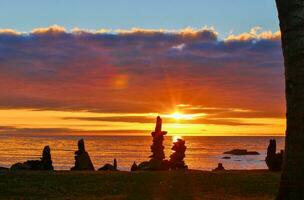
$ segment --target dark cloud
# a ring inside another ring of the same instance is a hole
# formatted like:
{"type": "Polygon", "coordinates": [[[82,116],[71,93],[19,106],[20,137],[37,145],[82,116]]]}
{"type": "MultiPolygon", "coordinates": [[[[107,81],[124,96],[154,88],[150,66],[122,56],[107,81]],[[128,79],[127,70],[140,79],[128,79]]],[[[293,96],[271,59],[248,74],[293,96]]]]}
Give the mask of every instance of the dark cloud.
{"type": "MultiPolygon", "coordinates": [[[[237,126],[263,126],[268,124],[262,123],[247,123],[237,119],[228,119],[222,118],[218,119],[214,118],[198,118],[191,120],[177,120],[170,118],[163,118],[163,122],[166,123],[190,124],[201,124],[216,125],[237,126]]],[[[155,123],[155,119],[153,118],[142,117],[132,116],[128,116],[124,117],[81,117],[63,118],[68,120],[71,119],[85,121],[93,121],[112,122],[126,122],[147,123],[155,123]]]]}
{"type": "Polygon", "coordinates": [[[180,103],[190,103],[194,105],[204,105],[208,107],[238,107],[256,110],[262,110],[265,116],[282,116],[284,108],[283,61],[281,53],[279,35],[267,32],[258,34],[254,33],[230,37],[225,40],[218,39],[215,31],[210,29],[196,30],[188,29],[174,32],[138,29],[128,31],[106,32],[101,33],[78,30],[69,33],[62,27],[55,26],[48,28],[37,29],[27,34],[21,33],[11,30],[0,30],[0,108],[7,108],[70,109],[78,109],[97,110],[107,112],[162,112],[166,109],[170,109],[180,103]]]}
{"type": "Polygon", "coordinates": [[[7,135],[10,136],[14,135],[19,136],[31,136],[34,134],[38,136],[44,136],[65,135],[80,135],[84,136],[88,135],[89,136],[102,134],[103,135],[109,134],[113,135],[136,134],[141,134],[149,132],[149,130],[99,130],[95,130],[91,131],[66,128],[21,128],[10,126],[8,127],[4,126],[0,126],[0,135],[3,136],[7,135]]]}

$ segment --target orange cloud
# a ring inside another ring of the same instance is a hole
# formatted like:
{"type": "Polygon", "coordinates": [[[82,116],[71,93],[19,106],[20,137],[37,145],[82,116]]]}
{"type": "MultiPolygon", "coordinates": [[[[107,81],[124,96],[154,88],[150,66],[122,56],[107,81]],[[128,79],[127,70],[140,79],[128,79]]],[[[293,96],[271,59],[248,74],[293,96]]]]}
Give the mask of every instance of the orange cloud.
{"type": "Polygon", "coordinates": [[[11,29],[0,29],[0,35],[19,35],[22,34],[18,32],[18,31],[11,29]]]}
{"type": "Polygon", "coordinates": [[[34,34],[39,35],[48,34],[55,35],[65,33],[67,32],[65,28],[61,26],[55,25],[52,26],[44,28],[37,28],[33,29],[31,33],[34,34]]]}
{"type": "Polygon", "coordinates": [[[247,32],[237,35],[230,34],[230,35],[226,37],[225,41],[240,41],[257,40],[262,40],[260,39],[267,40],[278,40],[281,38],[281,34],[280,31],[275,32],[267,31],[262,31],[262,28],[258,27],[254,27],[248,32],[247,32]]]}

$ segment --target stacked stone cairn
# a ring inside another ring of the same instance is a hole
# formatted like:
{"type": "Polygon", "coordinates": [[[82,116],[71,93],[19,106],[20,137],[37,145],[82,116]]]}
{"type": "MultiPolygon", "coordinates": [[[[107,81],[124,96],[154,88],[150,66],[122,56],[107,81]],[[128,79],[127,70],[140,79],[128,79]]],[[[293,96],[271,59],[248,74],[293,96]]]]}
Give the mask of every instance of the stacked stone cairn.
{"type": "Polygon", "coordinates": [[[271,139],[269,143],[269,145],[267,149],[266,163],[270,171],[280,171],[282,167],[283,160],[283,156],[284,152],[282,149],[279,153],[276,153],[276,141],[275,139],[271,139]]]}
{"type": "Polygon", "coordinates": [[[42,153],[42,158],[39,159],[41,160],[29,160],[23,163],[16,163],[11,166],[10,170],[14,171],[21,170],[54,170],[52,163],[51,155],[51,151],[49,146],[45,146],[42,153]]]}
{"type": "Polygon", "coordinates": [[[139,164],[138,166],[138,170],[168,170],[169,168],[169,162],[168,160],[164,160],[165,156],[163,143],[164,139],[164,137],[167,133],[166,131],[162,131],[162,119],[158,116],[156,120],[156,125],[155,130],[151,134],[153,138],[153,141],[151,147],[151,149],[152,155],[148,157],[151,158],[150,161],[146,161],[139,164]]]}
{"type": "Polygon", "coordinates": [[[70,169],[73,170],[83,170],[94,171],[94,167],[89,155],[85,150],[85,146],[83,138],[78,141],[78,149],[79,150],[75,151],[75,166],[70,169]]]}
{"type": "Polygon", "coordinates": [[[185,143],[185,141],[181,139],[177,139],[177,141],[173,143],[173,147],[170,149],[174,151],[170,156],[170,160],[169,161],[170,165],[170,169],[174,170],[179,169],[187,169],[188,167],[186,166],[184,161],[186,148],[185,143]]]}

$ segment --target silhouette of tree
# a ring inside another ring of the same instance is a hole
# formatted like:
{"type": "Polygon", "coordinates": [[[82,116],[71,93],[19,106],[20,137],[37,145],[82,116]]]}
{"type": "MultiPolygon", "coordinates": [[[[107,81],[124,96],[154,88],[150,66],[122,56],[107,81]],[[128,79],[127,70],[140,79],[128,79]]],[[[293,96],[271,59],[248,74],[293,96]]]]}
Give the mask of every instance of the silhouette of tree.
{"type": "Polygon", "coordinates": [[[276,0],[280,23],[280,27],[282,36],[282,44],[285,68],[285,81],[286,87],[285,87],[287,107],[287,124],[285,148],[283,168],[280,185],[279,194],[277,199],[284,200],[296,200],[304,199],[304,117],[304,34],[303,30],[304,24],[304,0],[276,0]]]}

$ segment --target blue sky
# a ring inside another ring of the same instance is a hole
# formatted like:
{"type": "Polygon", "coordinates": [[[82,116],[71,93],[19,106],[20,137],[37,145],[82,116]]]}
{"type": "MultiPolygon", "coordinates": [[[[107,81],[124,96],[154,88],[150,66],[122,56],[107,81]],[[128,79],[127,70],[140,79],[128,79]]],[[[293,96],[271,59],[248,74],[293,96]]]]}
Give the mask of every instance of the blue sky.
{"type": "Polygon", "coordinates": [[[0,28],[9,28],[21,31],[28,31],[38,27],[44,27],[56,24],[63,26],[69,29],[76,27],[91,29],[98,29],[102,28],[113,29],[127,29],[135,27],[159,29],[178,29],[190,26],[196,28],[200,28],[206,25],[215,27],[220,34],[220,37],[225,37],[231,31],[236,34],[247,31],[255,26],[260,26],[266,30],[278,31],[278,22],[274,0],[234,0],[230,1],[224,0],[134,0],[37,0],[28,0],[24,1],[16,0],[0,0],[0,28]]]}

